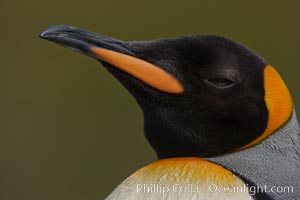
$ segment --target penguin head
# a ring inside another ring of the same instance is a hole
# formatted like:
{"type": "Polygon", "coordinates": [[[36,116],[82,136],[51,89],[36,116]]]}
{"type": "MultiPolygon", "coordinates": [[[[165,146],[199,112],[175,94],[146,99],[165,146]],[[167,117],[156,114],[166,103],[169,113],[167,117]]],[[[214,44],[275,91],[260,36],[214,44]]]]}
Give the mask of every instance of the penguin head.
{"type": "Polygon", "coordinates": [[[90,56],[100,61],[129,91],[135,98],[142,109],[144,114],[144,125],[146,137],[156,152],[159,158],[190,156],[210,157],[250,147],[260,142],[287,122],[292,112],[292,103],[290,95],[283,81],[275,69],[255,53],[243,46],[226,38],[211,35],[187,36],[174,39],[164,39],[149,41],[137,41],[125,42],[105,36],[84,31],[76,28],[64,26],[55,26],[49,28],[42,33],[40,37],[57,43],[90,56]]]}

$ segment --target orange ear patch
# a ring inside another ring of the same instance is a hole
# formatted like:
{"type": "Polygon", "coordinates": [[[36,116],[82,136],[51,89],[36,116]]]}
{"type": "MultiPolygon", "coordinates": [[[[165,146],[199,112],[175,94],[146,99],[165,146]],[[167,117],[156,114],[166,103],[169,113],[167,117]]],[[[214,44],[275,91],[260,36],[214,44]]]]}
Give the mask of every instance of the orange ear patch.
{"type": "Polygon", "coordinates": [[[102,60],[131,75],[136,78],[153,87],[161,91],[169,93],[183,93],[184,89],[183,85],[173,76],[167,72],[160,68],[150,63],[140,59],[127,55],[117,52],[101,48],[93,47],[90,50],[102,60]]]}
{"type": "Polygon", "coordinates": [[[264,80],[265,96],[265,100],[269,114],[267,127],[263,134],[247,145],[241,148],[242,149],[249,147],[258,143],[270,135],[279,128],[287,122],[291,115],[293,110],[293,105],[291,96],[287,87],[281,77],[275,69],[271,65],[267,65],[264,70],[264,80]]]}

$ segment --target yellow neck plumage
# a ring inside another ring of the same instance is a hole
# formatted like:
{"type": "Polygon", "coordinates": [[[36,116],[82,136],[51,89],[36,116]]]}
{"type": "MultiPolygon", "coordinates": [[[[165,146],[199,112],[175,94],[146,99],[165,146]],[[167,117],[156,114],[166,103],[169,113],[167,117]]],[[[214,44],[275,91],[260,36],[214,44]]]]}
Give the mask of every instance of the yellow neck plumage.
{"type": "Polygon", "coordinates": [[[129,199],[162,199],[183,200],[181,199],[214,200],[226,199],[235,200],[250,200],[252,199],[247,190],[247,185],[230,171],[214,163],[198,158],[176,158],[160,160],[140,169],[131,175],[116,188],[107,198],[107,200],[114,199],[126,200],[129,199]]]}

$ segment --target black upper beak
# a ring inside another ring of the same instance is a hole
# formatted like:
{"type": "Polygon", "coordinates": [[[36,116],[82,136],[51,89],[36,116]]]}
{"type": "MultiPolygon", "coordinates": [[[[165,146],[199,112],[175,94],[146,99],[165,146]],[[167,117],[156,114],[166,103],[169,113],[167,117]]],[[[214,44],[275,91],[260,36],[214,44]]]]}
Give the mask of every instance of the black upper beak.
{"type": "Polygon", "coordinates": [[[85,31],[74,27],[61,25],[56,25],[58,26],[53,26],[49,27],[44,31],[40,35],[41,38],[51,41],[71,49],[77,51],[81,52],[88,55],[92,57],[97,57],[91,51],[91,47],[96,47],[114,51],[129,55],[134,56],[135,54],[123,46],[123,41],[112,38],[106,36],[85,31]]]}

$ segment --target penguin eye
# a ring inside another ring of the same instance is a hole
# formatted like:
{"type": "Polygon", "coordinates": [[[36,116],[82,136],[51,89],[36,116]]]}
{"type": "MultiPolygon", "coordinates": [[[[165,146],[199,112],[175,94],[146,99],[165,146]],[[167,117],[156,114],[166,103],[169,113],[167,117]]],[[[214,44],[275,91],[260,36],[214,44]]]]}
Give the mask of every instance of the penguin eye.
{"type": "Polygon", "coordinates": [[[223,89],[228,88],[234,85],[236,83],[231,80],[224,78],[213,78],[211,79],[204,79],[204,81],[210,85],[211,85],[218,88],[223,89]]]}

